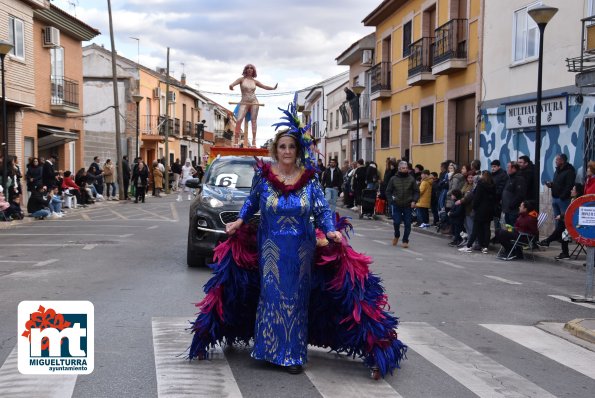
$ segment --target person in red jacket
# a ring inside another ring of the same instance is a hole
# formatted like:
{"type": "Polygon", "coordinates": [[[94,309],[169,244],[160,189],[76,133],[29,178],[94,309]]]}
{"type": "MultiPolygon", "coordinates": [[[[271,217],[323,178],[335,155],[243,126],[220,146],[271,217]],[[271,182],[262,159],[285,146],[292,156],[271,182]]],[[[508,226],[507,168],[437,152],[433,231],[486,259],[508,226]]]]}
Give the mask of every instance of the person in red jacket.
{"type": "Polygon", "coordinates": [[[595,194],[595,161],[589,161],[587,166],[587,170],[586,171],[587,175],[585,183],[585,194],[595,194]]]}
{"type": "Polygon", "coordinates": [[[514,252],[508,256],[513,246],[513,242],[518,238],[520,232],[534,236],[538,236],[538,213],[535,209],[535,202],[531,200],[524,200],[519,207],[519,214],[512,231],[505,229],[496,230],[496,241],[500,243],[504,249],[503,254],[500,258],[505,260],[522,259],[523,257],[522,249],[517,246],[514,252]]]}
{"type": "Polygon", "coordinates": [[[62,190],[67,194],[73,195],[76,197],[77,203],[83,205],[84,203],[82,199],[80,188],[75,182],[70,171],[64,171],[64,177],[62,183],[62,190]]]}

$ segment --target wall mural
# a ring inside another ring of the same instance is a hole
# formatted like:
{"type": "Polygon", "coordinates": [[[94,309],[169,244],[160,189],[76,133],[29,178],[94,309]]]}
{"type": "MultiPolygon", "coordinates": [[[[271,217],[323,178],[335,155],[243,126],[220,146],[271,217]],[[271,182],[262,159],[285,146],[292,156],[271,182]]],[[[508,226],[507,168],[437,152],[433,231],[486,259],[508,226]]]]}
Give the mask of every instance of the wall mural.
{"type": "MultiPolygon", "coordinates": [[[[582,104],[576,103],[576,96],[569,96],[568,103],[568,114],[567,125],[542,126],[541,167],[542,171],[540,176],[542,188],[546,181],[552,180],[555,166],[554,160],[557,153],[565,153],[568,157],[570,162],[577,170],[577,179],[584,180],[583,160],[585,132],[583,120],[586,114],[595,113],[595,98],[584,96],[582,104]]],[[[492,108],[481,109],[482,125],[485,129],[480,134],[480,156],[481,164],[487,169],[492,160],[499,159],[504,169],[509,161],[518,159],[519,156],[527,155],[533,160],[535,156],[535,130],[507,130],[505,122],[505,105],[492,108]]]]}

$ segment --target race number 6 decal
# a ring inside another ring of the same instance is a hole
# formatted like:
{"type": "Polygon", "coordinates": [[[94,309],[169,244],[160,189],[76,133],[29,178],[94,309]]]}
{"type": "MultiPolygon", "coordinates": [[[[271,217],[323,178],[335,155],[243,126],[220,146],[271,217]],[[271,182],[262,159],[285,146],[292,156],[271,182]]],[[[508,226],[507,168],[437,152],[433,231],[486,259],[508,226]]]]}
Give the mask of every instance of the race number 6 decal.
{"type": "Polygon", "coordinates": [[[238,175],[234,174],[221,174],[217,176],[215,184],[217,186],[229,188],[235,188],[237,183],[238,177],[238,175]]]}

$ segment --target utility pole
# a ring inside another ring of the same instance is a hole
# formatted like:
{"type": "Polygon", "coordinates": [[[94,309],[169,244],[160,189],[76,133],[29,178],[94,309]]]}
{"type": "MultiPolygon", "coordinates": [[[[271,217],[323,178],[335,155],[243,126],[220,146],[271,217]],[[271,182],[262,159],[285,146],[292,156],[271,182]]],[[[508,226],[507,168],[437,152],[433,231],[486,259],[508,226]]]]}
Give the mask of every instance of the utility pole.
{"type": "Polygon", "coordinates": [[[165,160],[164,164],[165,172],[165,191],[168,195],[170,193],[169,184],[169,171],[168,167],[169,163],[169,147],[168,143],[169,139],[169,99],[170,101],[169,90],[170,85],[169,76],[169,66],[170,68],[169,57],[170,49],[171,48],[167,47],[167,54],[166,77],[166,94],[165,105],[166,109],[165,130],[165,160]]]}
{"type": "Polygon", "coordinates": [[[116,54],[112,20],[111,1],[107,0],[108,7],[111,48],[112,68],[112,75],[114,99],[115,125],[116,131],[116,143],[117,161],[116,161],[119,198],[121,199],[125,197],[124,192],[123,178],[122,157],[120,121],[119,103],[118,94],[118,84],[116,62],[116,54]]]}

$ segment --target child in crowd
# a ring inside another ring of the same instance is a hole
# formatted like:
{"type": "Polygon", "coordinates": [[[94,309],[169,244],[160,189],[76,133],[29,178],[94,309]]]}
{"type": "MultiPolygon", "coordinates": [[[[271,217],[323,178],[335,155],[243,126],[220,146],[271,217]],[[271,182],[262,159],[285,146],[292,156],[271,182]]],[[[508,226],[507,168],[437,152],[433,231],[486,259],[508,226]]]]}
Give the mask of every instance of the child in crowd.
{"type": "Polygon", "coordinates": [[[59,218],[63,216],[63,214],[61,210],[62,206],[62,201],[58,186],[56,184],[51,190],[48,194],[49,207],[51,212],[51,217],[55,218],[59,218]]]}
{"type": "Polygon", "coordinates": [[[461,233],[463,230],[463,226],[465,215],[465,206],[458,201],[462,198],[462,191],[459,189],[453,189],[451,193],[451,197],[453,205],[448,214],[449,219],[452,226],[453,231],[453,240],[449,244],[449,246],[454,247],[458,246],[462,241],[461,233]]]}

